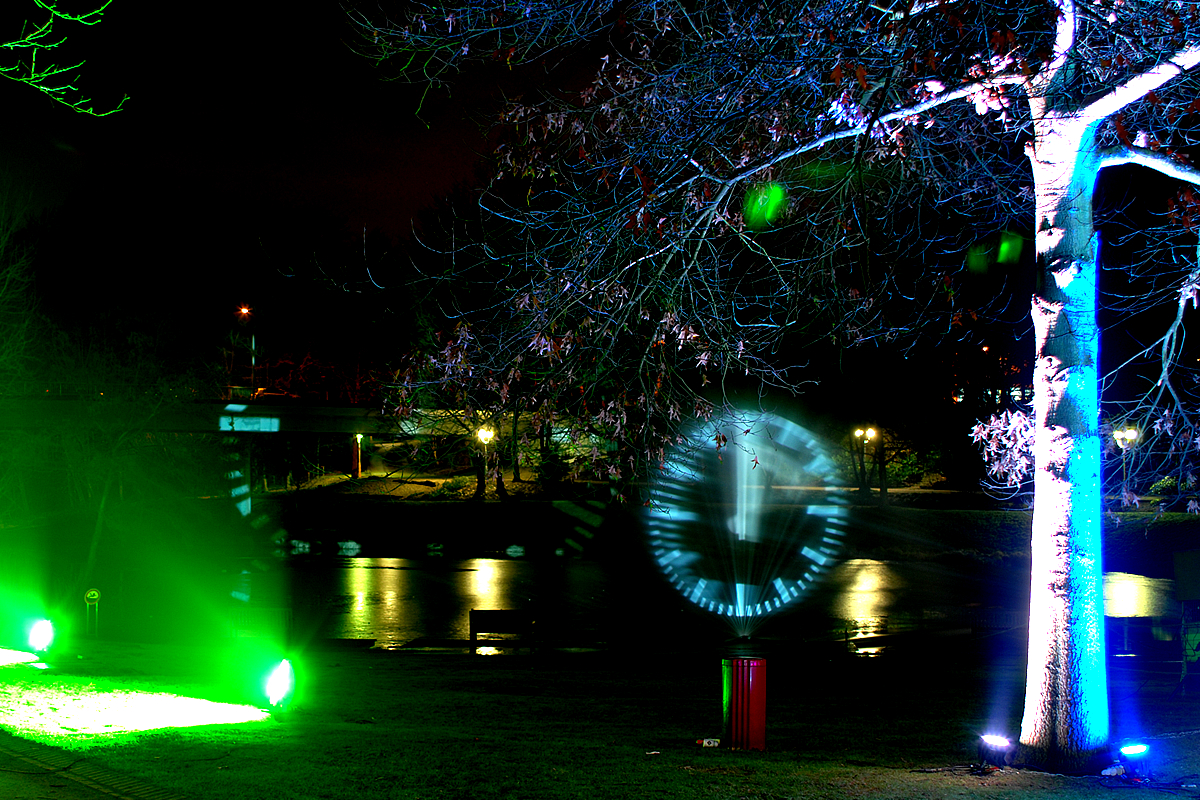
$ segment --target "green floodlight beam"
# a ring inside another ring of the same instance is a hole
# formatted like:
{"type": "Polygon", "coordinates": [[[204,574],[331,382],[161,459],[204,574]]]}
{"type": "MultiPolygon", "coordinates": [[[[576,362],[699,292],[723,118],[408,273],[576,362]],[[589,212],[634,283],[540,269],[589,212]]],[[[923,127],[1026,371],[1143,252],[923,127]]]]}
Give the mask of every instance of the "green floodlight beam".
{"type": "Polygon", "coordinates": [[[266,683],[266,694],[271,707],[284,707],[290,699],[294,690],[295,682],[294,670],[289,660],[284,659],[273,670],[266,683]]]}
{"type": "Polygon", "coordinates": [[[262,721],[269,719],[269,713],[253,706],[223,703],[159,692],[99,689],[76,682],[50,683],[40,680],[18,680],[5,683],[13,699],[0,703],[0,728],[24,735],[29,734],[36,737],[86,736],[90,734],[116,735],[139,731],[262,721]]]}
{"type": "Polygon", "coordinates": [[[37,661],[38,657],[32,653],[24,651],[15,650],[0,648],[0,667],[15,664],[29,663],[37,661]]]}
{"type": "Polygon", "coordinates": [[[49,620],[43,619],[35,622],[32,626],[29,633],[28,642],[31,649],[36,652],[44,652],[50,647],[54,640],[54,629],[52,624],[49,620]]]}

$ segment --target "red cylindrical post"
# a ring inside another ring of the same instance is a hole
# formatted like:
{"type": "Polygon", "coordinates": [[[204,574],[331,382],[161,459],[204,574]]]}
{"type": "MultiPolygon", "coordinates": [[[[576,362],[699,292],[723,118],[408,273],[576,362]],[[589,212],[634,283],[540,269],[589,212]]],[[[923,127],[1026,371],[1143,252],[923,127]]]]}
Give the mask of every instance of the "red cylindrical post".
{"type": "Polygon", "coordinates": [[[351,434],[351,477],[355,479],[361,478],[361,434],[351,434]]]}
{"type": "Polygon", "coordinates": [[[723,742],[733,749],[765,750],[766,660],[762,658],[740,657],[724,658],[722,663],[723,683],[723,742]]]}

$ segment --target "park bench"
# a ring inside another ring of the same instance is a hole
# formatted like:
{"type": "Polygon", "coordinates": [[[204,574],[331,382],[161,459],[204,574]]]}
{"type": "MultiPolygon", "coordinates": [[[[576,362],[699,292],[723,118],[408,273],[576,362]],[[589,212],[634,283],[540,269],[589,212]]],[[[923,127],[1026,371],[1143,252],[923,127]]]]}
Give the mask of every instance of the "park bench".
{"type": "Polygon", "coordinates": [[[534,621],[530,612],[519,610],[489,610],[471,609],[469,613],[470,639],[471,655],[477,654],[477,648],[481,645],[477,634],[484,633],[518,634],[521,638],[513,639],[482,640],[487,646],[520,648],[525,647],[532,650],[535,643],[534,630],[534,621]]]}

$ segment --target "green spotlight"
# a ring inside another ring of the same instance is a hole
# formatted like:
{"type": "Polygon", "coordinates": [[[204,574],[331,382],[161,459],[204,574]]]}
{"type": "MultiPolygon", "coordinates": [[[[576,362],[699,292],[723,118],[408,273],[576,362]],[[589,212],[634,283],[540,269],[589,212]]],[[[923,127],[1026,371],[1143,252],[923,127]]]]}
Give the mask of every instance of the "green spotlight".
{"type": "Polygon", "coordinates": [[[289,660],[283,659],[275,668],[266,682],[266,694],[271,707],[283,709],[291,699],[295,685],[295,677],[293,668],[289,660]]]}
{"type": "Polygon", "coordinates": [[[1023,249],[1024,239],[1020,235],[1007,231],[1005,231],[1000,234],[997,256],[998,263],[1003,264],[1013,264],[1019,261],[1023,249]]]}
{"type": "Polygon", "coordinates": [[[54,639],[54,631],[52,623],[49,620],[43,619],[34,623],[31,628],[28,640],[30,648],[36,652],[44,652],[50,647],[54,639]]]}
{"type": "Polygon", "coordinates": [[[759,229],[767,227],[774,223],[783,211],[786,204],[786,193],[782,185],[778,183],[772,182],[756,186],[747,191],[744,202],[744,218],[748,227],[752,229],[759,229]]]}

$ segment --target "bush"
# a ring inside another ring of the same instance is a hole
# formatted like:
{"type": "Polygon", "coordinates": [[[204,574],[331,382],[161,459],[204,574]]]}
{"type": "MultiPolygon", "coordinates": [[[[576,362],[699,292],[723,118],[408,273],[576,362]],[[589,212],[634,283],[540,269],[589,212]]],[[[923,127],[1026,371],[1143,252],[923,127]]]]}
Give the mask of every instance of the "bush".
{"type": "Polygon", "coordinates": [[[461,491],[476,484],[476,479],[469,476],[457,476],[446,480],[437,488],[425,495],[431,498],[437,498],[457,496],[461,491]]]}
{"type": "Polygon", "coordinates": [[[1152,495],[1172,495],[1178,493],[1178,483],[1175,477],[1168,476],[1160,479],[1151,486],[1148,493],[1152,495]]]}

